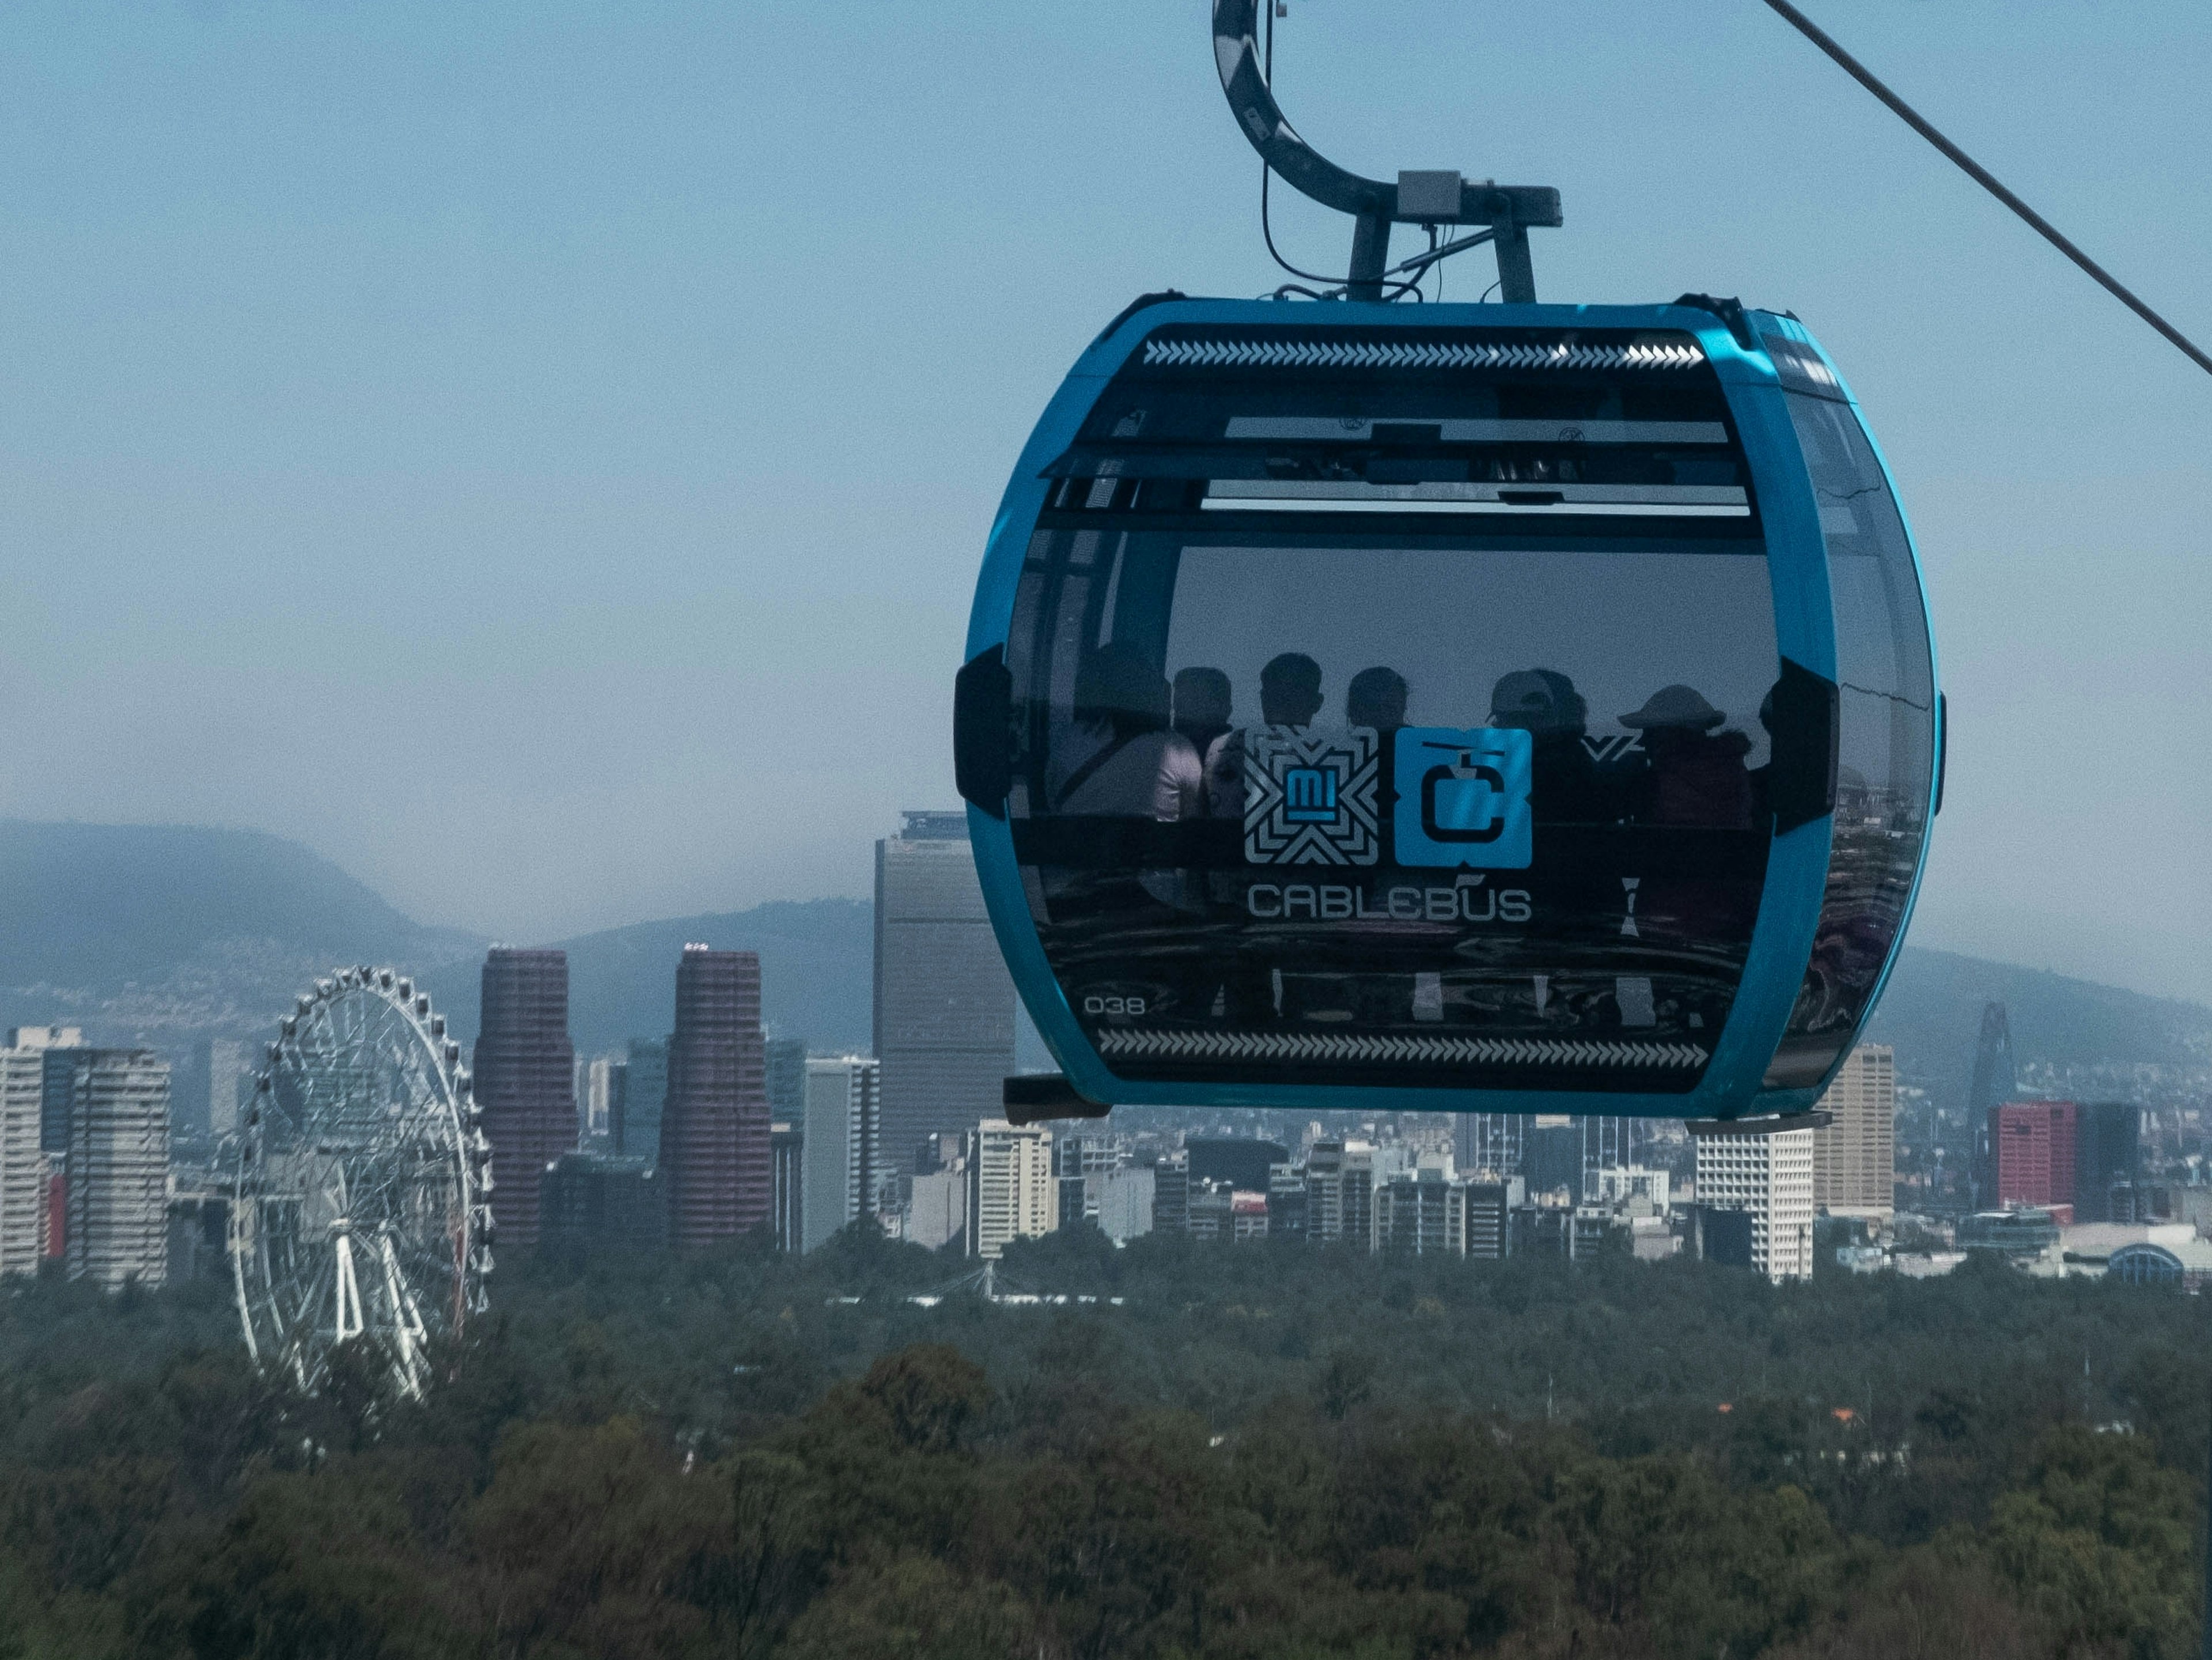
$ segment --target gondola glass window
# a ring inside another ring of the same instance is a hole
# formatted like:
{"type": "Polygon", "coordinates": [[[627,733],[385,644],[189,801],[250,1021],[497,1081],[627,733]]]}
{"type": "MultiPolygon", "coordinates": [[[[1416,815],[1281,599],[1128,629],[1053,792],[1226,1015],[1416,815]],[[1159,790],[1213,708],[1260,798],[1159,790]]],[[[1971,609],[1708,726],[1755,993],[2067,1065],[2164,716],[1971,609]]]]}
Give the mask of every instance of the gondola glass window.
{"type": "MultiPolygon", "coordinates": [[[[1828,879],[1810,963],[1785,1035],[1763,1082],[1769,1088],[1810,1087],[1831,1069],[1864,1015],[1905,921],[1926,830],[1937,729],[1933,666],[1920,588],[1900,513],[1856,412],[1835,393],[1792,389],[1784,395],[1813,482],[1829,562],[1840,693],[1838,783],[1828,879]]],[[[1792,380],[1793,358],[1777,351],[1786,381],[1792,380]]]]}
{"type": "MultiPolygon", "coordinates": [[[[1379,421],[1329,423],[1370,447],[1335,479],[1288,467],[1166,461],[1133,478],[1103,454],[1077,458],[1029,547],[1007,644],[1018,743],[1009,812],[1032,917],[1069,1007],[1118,1076],[1205,1078],[1213,1055],[1237,1078],[1465,1087],[1472,1064],[1493,1087],[1513,1087],[1528,1044],[1632,1042],[1650,1066],[1540,1067],[1547,1088],[1691,1090],[1729,1014],[1759,910],[1772,830],[1763,795],[1771,745],[1759,713],[1778,670],[1768,566],[1741,465],[1713,395],[1701,421],[1587,423],[1620,450],[1577,449],[1566,477],[1622,476],[1576,524],[1515,533],[1526,514],[1417,514],[1418,491],[1463,503],[1482,453],[1390,457],[1379,421]],[[1380,515],[1305,511],[1378,500],[1380,515]]],[[[1146,431],[1176,424],[1156,396],[1146,431]]],[[[1501,465],[1555,465],[1522,449],[1501,465]]],[[[1233,416],[1211,433],[1245,438],[1233,416]]],[[[1271,423],[1295,440],[1298,417],[1271,423]]]]}

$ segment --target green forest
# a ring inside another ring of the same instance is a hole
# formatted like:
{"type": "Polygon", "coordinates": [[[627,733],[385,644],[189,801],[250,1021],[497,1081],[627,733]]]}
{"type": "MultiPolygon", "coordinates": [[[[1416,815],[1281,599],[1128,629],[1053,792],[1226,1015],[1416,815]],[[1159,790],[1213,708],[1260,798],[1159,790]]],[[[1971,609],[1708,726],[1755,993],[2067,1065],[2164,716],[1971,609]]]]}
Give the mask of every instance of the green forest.
{"type": "Polygon", "coordinates": [[[1927,1282],[1834,1274],[1786,1288],[1699,1262],[1389,1260],[1282,1241],[1225,1246],[1069,1231],[1011,1250],[998,1285],[1048,1300],[994,1304],[948,1281],[967,1265],[852,1232],[800,1262],[747,1246],[705,1257],[501,1267],[494,1309],[444,1354],[426,1399],[388,1399],[370,1368],[343,1364],[319,1396],[301,1399],[247,1365],[221,1283],[112,1296],[48,1278],[0,1292],[0,1657],[2171,1657],[2195,1653],[2212,1353],[2203,1300],[2142,1287],[2032,1280],[1980,1262],[1927,1282]]]}

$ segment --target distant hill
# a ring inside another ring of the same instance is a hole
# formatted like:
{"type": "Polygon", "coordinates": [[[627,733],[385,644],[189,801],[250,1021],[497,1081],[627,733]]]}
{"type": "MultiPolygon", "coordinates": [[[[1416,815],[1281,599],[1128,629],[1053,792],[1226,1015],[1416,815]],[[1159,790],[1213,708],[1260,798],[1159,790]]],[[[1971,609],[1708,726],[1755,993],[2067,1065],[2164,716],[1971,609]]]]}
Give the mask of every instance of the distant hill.
{"type": "MultiPolygon", "coordinates": [[[[755,951],[762,957],[764,1023],[823,1049],[866,1049],[872,1042],[872,933],[871,904],[856,899],[769,903],[750,909],[636,924],[556,943],[569,955],[571,1036],[580,1053],[617,1050],[631,1037],[664,1037],[673,1025],[674,973],[685,942],[700,941],[718,948],[755,951]]],[[[479,1001],[478,964],[471,961],[419,976],[465,1040],[473,1039],[479,1001]]]]}
{"type": "Polygon", "coordinates": [[[475,958],[482,944],[473,934],[417,924],[340,868],[299,844],[258,831],[179,826],[118,826],[0,820],[0,1026],[58,1021],[87,1025],[97,1041],[177,1043],[200,1034],[248,1034],[270,1025],[307,981],[337,963],[389,962],[422,966],[475,958]]]}
{"type": "Polygon", "coordinates": [[[2176,1000],[2162,1000],[2051,973],[1944,952],[1907,948],[1869,1029],[1869,1040],[1895,1045],[1901,1067],[1923,1076],[1940,1103],[1964,1104],[1968,1091],[1983,1006],[1990,1000],[2005,1003],[2017,1060],[2069,1067],[2140,1064],[2199,1071],[2212,1067],[2212,1007],[2176,1000]]]}
{"type": "MultiPolygon", "coordinates": [[[[369,888],[303,846],[258,832],[173,826],[125,827],[0,820],[0,1024],[82,1023],[98,1042],[146,1042],[179,1053],[204,1036],[259,1037],[311,979],[341,963],[388,963],[415,975],[465,1043],[476,1035],[481,938],[411,921],[369,888]]],[[[571,1031],[580,1051],[598,1054],[671,1028],[675,968],[686,940],[761,953],[766,1021],[822,1049],[865,1048],[871,1041],[872,922],[866,901],[825,899],[646,922],[560,941],[571,959],[571,1031]]],[[[1907,951],[1869,1034],[1898,1048],[1901,1069],[1950,1102],[1964,1098],[1983,1002],[1993,998],[2008,1004],[2019,1060],[2066,1067],[2148,1065],[2199,1073],[2212,1067],[2212,1009],[1942,952],[1907,951]]]]}

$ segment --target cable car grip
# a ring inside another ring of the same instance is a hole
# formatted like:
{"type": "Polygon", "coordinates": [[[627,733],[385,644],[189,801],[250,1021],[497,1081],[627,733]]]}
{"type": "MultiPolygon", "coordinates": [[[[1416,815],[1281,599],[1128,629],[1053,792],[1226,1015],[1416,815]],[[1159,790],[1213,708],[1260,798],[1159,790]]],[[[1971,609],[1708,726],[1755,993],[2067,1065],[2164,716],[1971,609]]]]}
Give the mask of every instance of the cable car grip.
{"type": "Polygon", "coordinates": [[[1268,84],[1257,37],[1259,0],[1213,0],[1212,23],[1217,71],[1237,123],[1269,169],[1311,200],[1356,219],[1347,297],[1356,301],[1380,301],[1393,222],[1493,226],[1502,300],[1508,304],[1536,302],[1527,233],[1529,227],[1557,227],[1564,223],[1559,193],[1556,187],[1498,185],[1489,180],[1469,181],[1451,171],[1400,172],[1396,184],[1366,178],[1337,166],[1312,149],[1287,122],[1268,84]]]}

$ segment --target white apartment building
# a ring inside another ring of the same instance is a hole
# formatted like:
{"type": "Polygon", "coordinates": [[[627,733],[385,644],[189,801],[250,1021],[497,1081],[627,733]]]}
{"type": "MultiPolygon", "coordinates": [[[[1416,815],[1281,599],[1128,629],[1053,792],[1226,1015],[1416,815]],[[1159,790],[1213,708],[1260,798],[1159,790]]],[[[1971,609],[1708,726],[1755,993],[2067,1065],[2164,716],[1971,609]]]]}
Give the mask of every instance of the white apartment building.
{"type": "Polygon", "coordinates": [[[1585,1174],[1584,1201],[1614,1207],[1632,1207],[1638,1213],[1664,1217],[1670,1207],[1670,1177],[1668,1170],[1632,1165],[1615,1168],[1601,1168],[1585,1174]]]}
{"type": "Polygon", "coordinates": [[[1156,1173],[1152,1168],[1122,1168],[1085,1177],[1087,1201],[1095,1195],[1097,1224],[1108,1237],[1118,1243],[1153,1231],[1156,1173]]]}
{"type": "Polygon", "coordinates": [[[1701,1123],[1693,1128],[1696,1142],[1696,1193],[1698,1204],[1715,1209],[1748,1212],[1751,1217],[1751,1267],[1778,1284],[1787,1279],[1810,1279],[1814,1271],[1814,1129],[1804,1128],[1762,1133],[1701,1123]]]}
{"type": "Polygon", "coordinates": [[[1832,1115],[1832,1122],[1815,1134],[1814,1201],[1817,1208],[1830,1214],[1887,1221],[1894,1215],[1894,1128],[1897,1098],[1893,1050],[1888,1046],[1863,1045],[1852,1050],[1818,1105],[1832,1115]]]}
{"type": "Polygon", "coordinates": [[[1012,1239],[1049,1234],[1058,1227],[1058,1183],[1053,1171],[1051,1133],[1039,1127],[1015,1127],[1002,1119],[983,1121],[969,1134],[967,1222],[968,1255],[995,1261],[1012,1239]]]}
{"type": "Polygon", "coordinates": [[[875,1213],[885,1171],[881,1141],[880,1067],[873,1058],[850,1055],[834,1058],[810,1057],[805,1063],[804,1141],[801,1149],[802,1249],[811,1252],[861,1215],[875,1213]]]}
{"type": "Polygon", "coordinates": [[[11,1046],[0,1049],[0,1274],[35,1273],[44,1251],[47,1165],[40,1150],[40,1124],[45,1069],[44,1048],[11,1046]]]}
{"type": "Polygon", "coordinates": [[[960,1167],[914,1177],[905,1219],[904,1238],[909,1243],[939,1250],[964,1233],[967,1218],[967,1177],[963,1162],[960,1167]]]}
{"type": "Polygon", "coordinates": [[[118,1289],[130,1279],[151,1288],[166,1280],[170,1067],[157,1053],[147,1050],[94,1049],[82,1051],[75,1069],[67,1165],[66,1254],[70,1277],[90,1276],[106,1289],[118,1289]]]}

